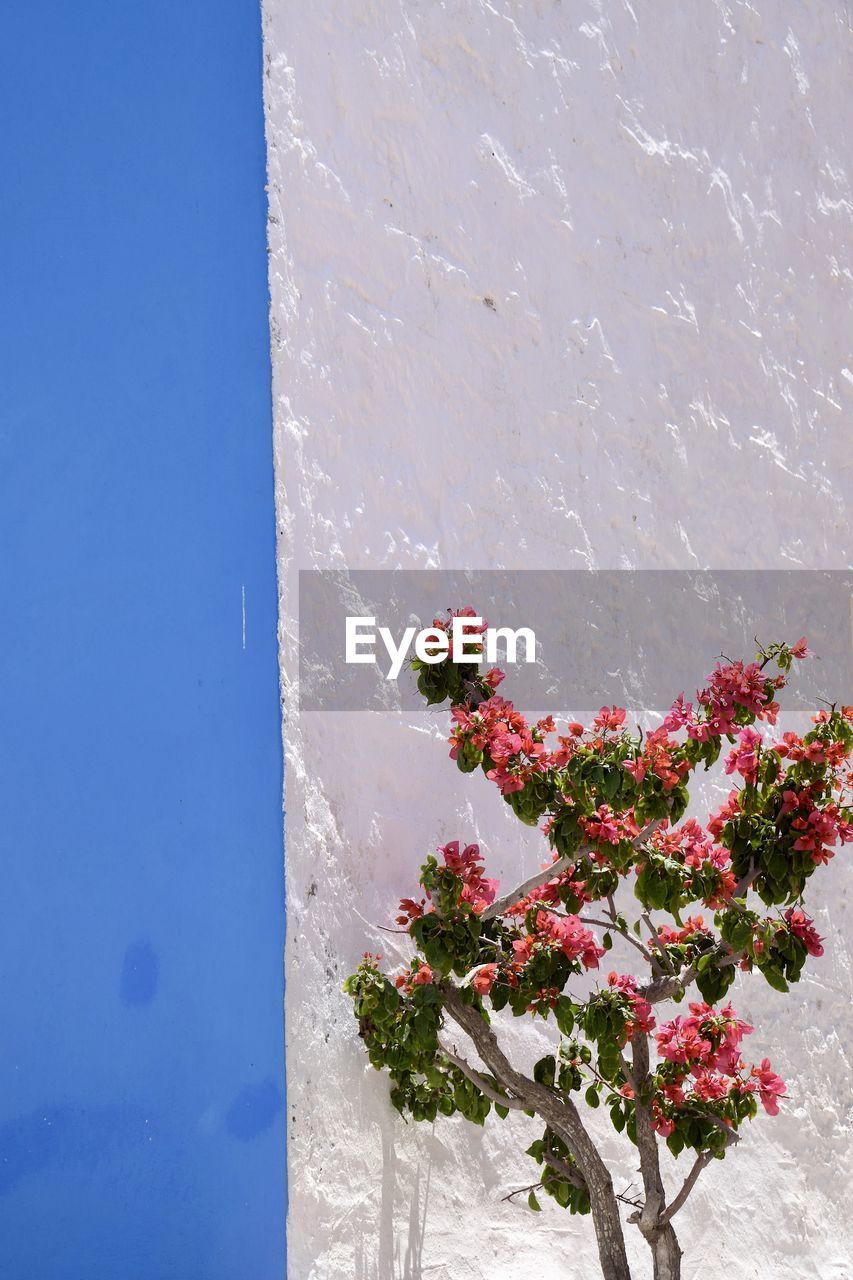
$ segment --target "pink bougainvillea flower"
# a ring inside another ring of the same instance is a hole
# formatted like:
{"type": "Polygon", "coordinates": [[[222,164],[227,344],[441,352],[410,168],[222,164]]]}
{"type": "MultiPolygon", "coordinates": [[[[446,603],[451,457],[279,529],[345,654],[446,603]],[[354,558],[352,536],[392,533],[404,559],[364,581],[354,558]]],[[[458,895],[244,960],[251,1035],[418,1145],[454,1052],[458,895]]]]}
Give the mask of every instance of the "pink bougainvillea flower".
{"type": "Polygon", "coordinates": [[[791,933],[803,942],[809,954],[818,958],[824,954],[823,941],[815,929],[813,920],[801,909],[792,907],[785,914],[791,933]]]}
{"type": "Polygon", "coordinates": [[[741,1052],[741,1042],[744,1036],[752,1034],[754,1027],[737,1018],[731,1004],[727,1004],[721,1011],[720,1017],[725,1019],[723,1037],[713,1063],[716,1069],[726,1075],[734,1075],[739,1068],[741,1052]]]}
{"type": "Polygon", "coordinates": [[[658,929],[658,940],[665,945],[675,945],[683,943],[693,938],[698,934],[707,934],[711,932],[705,924],[704,918],[700,915],[695,917],[688,917],[681,928],[675,929],[664,924],[660,925],[658,929]]]}
{"type": "Polygon", "coordinates": [[[579,960],[586,969],[597,969],[600,958],[606,953],[604,948],[598,945],[592,932],[584,926],[576,915],[560,917],[546,911],[538,911],[536,919],[537,933],[560,946],[567,957],[573,960],[579,960]]]}
{"type": "Polygon", "coordinates": [[[690,769],[690,762],[678,754],[680,750],[678,743],[670,737],[665,727],[648,732],[643,745],[642,752],[633,765],[627,760],[622,762],[624,767],[634,775],[636,782],[641,783],[650,771],[663,782],[665,791],[671,790],[690,769]]]}
{"type": "Polygon", "coordinates": [[[410,996],[415,986],[421,986],[430,985],[434,980],[434,975],[430,966],[421,960],[417,969],[405,971],[395,979],[395,986],[403,991],[410,996]]]}
{"type": "Polygon", "coordinates": [[[732,790],[729,794],[727,800],[718,811],[710,816],[707,825],[708,832],[715,838],[719,838],[726,824],[740,814],[740,807],[739,794],[737,790],[732,790]]]}
{"type": "Polygon", "coordinates": [[[615,730],[620,728],[624,725],[626,718],[626,709],[615,706],[609,707],[602,707],[593,722],[595,727],[603,731],[615,730]]]}
{"type": "Polygon", "coordinates": [[[647,769],[641,756],[634,761],[629,758],[622,761],[623,766],[626,771],[630,773],[638,784],[642,783],[646,777],[647,769]]]}
{"type": "Polygon", "coordinates": [[[723,1076],[711,1070],[696,1066],[693,1070],[694,1079],[692,1092],[694,1096],[706,1102],[715,1101],[727,1096],[730,1089],[730,1081],[723,1076]]]}
{"type": "Polygon", "coordinates": [[[762,740],[761,735],[751,728],[745,728],[740,732],[737,745],[728,756],[725,763],[725,774],[739,773],[747,783],[753,783],[757,780],[758,753],[762,740]]]}
{"type": "Polygon", "coordinates": [[[581,818],[581,824],[586,834],[591,841],[618,844],[621,838],[621,824],[609,805],[603,803],[598,808],[593,818],[581,818]]]}
{"type": "Polygon", "coordinates": [[[693,723],[693,704],[689,701],[685,703],[683,691],[678,696],[664,719],[661,728],[667,732],[674,732],[693,723]]]}
{"type": "Polygon", "coordinates": [[[462,891],[462,899],[470,904],[475,913],[479,914],[495,900],[500,883],[498,879],[481,878],[474,884],[465,884],[462,891]]]}
{"type": "MultiPolygon", "coordinates": [[[[460,842],[456,840],[439,847],[437,851],[443,858],[447,867],[463,880],[462,899],[470,905],[476,913],[480,913],[495,900],[500,881],[484,877],[483,856],[477,843],[467,844],[460,852],[460,842]]],[[[405,910],[405,904],[401,902],[401,908],[405,910]]]]}
{"type": "Polygon", "coordinates": [[[680,1015],[670,1022],[662,1024],[656,1034],[659,1055],[669,1061],[677,1063],[701,1062],[707,1059],[713,1047],[710,1041],[700,1034],[697,1018],[686,1018],[680,1015]]]}
{"type": "Polygon", "coordinates": [[[654,1112],[654,1127],[656,1132],[665,1138],[669,1137],[674,1131],[676,1126],[674,1120],[667,1118],[658,1110],[654,1112]]]}
{"type": "Polygon", "coordinates": [[[785,1083],[777,1074],[772,1071],[769,1059],[765,1058],[760,1065],[752,1068],[751,1075],[757,1082],[761,1102],[767,1114],[773,1116],[777,1115],[779,1111],[779,1098],[785,1096],[787,1091],[785,1083]]]}
{"type": "Polygon", "coordinates": [[[400,914],[396,918],[396,923],[407,926],[414,920],[424,915],[425,899],[422,899],[419,903],[410,898],[404,898],[400,900],[399,909],[400,914]]]}
{"type": "Polygon", "coordinates": [[[705,719],[688,725],[688,734],[700,742],[706,742],[713,738],[736,732],[735,715],[738,707],[744,708],[752,715],[771,724],[775,723],[779,708],[768,690],[781,687],[785,682],[783,676],[768,680],[757,661],[748,664],[739,661],[725,665],[719,663],[710,677],[706,688],[697,692],[697,700],[705,712],[705,719]]]}
{"type": "Polygon", "coordinates": [[[654,1028],[656,1023],[650,1002],[638,992],[638,980],[632,975],[621,975],[612,970],[608,975],[608,985],[625,996],[630,1004],[630,1013],[626,1021],[624,1042],[630,1041],[638,1029],[648,1035],[654,1028]]]}
{"type": "Polygon", "coordinates": [[[498,967],[496,963],[487,963],[478,968],[472,980],[472,987],[481,995],[485,995],[489,993],[497,977],[498,967]]]}
{"type": "Polygon", "coordinates": [[[813,651],[808,646],[806,636],[802,636],[795,644],[790,647],[790,651],[793,657],[799,659],[803,659],[815,656],[813,651]]]}

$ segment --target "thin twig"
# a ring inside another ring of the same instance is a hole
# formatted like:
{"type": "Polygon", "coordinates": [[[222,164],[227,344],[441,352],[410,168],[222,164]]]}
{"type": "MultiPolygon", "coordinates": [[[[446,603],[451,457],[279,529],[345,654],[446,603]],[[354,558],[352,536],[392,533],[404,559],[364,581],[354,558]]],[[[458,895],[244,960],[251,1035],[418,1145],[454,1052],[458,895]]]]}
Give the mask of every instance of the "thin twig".
{"type": "Polygon", "coordinates": [[[583,916],[578,917],[582,923],[604,928],[609,931],[613,931],[621,936],[641,953],[648,963],[654,965],[654,958],[642,943],[626,929],[621,928],[613,922],[604,921],[596,918],[583,916]]]}
{"type": "Polygon", "coordinates": [[[534,1192],[541,1189],[543,1185],[541,1181],[516,1190],[501,1198],[501,1202],[512,1201],[514,1197],[526,1193],[534,1192]]]}
{"type": "Polygon", "coordinates": [[[642,920],[646,925],[650,932],[651,936],[650,940],[652,945],[659,955],[664,966],[671,975],[674,972],[672,963],[664,947],[660,942],[657,928],[651,920],[648,912],[644,912],[641,917],[642,920]]]}
{"type": "Polygon", "coordinates": [[[578,1189],[586,1189],[586,1183],[580,1171],[565,1161],[546,1152],[543,1156],[543,1162],[550,1168],[565,1178],[578,1189]]]}
{"type": "MultiPolygon", "coordinates": [[[[624,1095],[602,1076],[591,1063],[583,1063],[585,1069],[593,1075],[597,1081],[603,1085],[613,1097],[624,1100],[624,1095]]],[[[561,1096],[565,1097],[569,1096],[561,1092],[561,1096]]]]}
{"type": "Polygon", "coordinates": [[[623,1203],[635,1208],[642,1210],[644,1203],[636,1194],[632,1199],[628,1193],[635,1189],[635,1185],[632,1181],[621,1193],[616,1193],[616,1199],[623,1203]]]}

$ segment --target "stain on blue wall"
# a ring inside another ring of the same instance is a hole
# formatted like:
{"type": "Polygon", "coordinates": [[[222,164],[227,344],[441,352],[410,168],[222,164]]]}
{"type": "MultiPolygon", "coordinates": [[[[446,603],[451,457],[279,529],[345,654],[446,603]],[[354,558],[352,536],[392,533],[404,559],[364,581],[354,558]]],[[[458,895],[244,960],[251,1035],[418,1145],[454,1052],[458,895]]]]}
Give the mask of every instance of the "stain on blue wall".
{"type": "Polygon", "coordinates": [[[156,996],[158,981],[158,959],[151,945],[146,941],[132,943],[126,950],[122,965],[120,983],[120,997],[126,1005],[145,1005],[156,996]]]}
{"type": "Polygon", "coordinates": [[[233,1100],[226,1117],[226,1126],[229,1133],[243,1142],[251,1142],[272,1125],[282,1109],[283,1101],[282,1095],[276,1080],[269,1078],[258,1083],[244,1086],[233,1100]]]}
{"type": "Polygon", "coordinates": [[[0,266],[4,299],[0,324],[0,888],[4,908],[0,937],[0,1280],[270,1280],[284,1273],[283,893],[269,358],[267,329],[261,38],[258,8],[244,0],[158,0],[139,6],[100,0],[16,2],[5,11],[0,56],[0,266]]]}

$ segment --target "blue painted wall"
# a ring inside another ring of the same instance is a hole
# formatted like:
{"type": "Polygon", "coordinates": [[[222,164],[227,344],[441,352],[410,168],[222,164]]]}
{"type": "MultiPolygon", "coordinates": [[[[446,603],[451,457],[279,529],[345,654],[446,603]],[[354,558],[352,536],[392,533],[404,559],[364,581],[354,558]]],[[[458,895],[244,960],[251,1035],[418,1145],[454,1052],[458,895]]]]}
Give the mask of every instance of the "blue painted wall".
{"type": "Polygon", "coordinates": [[[0,1016],[0,1277],[9,1280],[267,1280],[284,1272],[281,775],[275,624],[274,531],[267,320],[260,15],[247,0],[17,1],[5,9],[0,50],[0,365],[0,1016]]]}

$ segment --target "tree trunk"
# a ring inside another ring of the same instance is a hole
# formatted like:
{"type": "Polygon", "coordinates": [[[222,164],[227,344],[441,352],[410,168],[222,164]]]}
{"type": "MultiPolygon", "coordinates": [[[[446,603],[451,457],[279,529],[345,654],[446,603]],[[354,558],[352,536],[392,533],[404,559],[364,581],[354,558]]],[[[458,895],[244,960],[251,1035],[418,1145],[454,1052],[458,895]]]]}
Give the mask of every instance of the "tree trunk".
{"type": "Polygon", "coordinates": [[[559,1099],[551,1090],[516,1071],[501,1049],[491,1028],[479,1012],[464,1000],[455,988],[448,985],[445,989],[445,1011],[472,1039],[484,1063],[505,1088],[535,1111],[565,1142],[577,1163],[589,1190],[592,1216],[597,1240],[603,1280],[631,1280],[618,1204],[613,1189],[612,1178],[597,1149],[585,1129],[571,1099],[559,1099]]]}
{"type": "MultiPolygon", "coordinates": [[[[604,1177],[587,1177],[590,1194],[591,1209],[596,1236],[603,1280],[631,1280],[618,1205],[614,1194],[610,1175],[606,1173],[604,1177]]],[[[661,1273],[662,1280],[665,1273],[661,1273]]]]}
{"type": "Polygon", "coordinates": [[[666,1224],[649,1243],[652,1250],[654,1266],[654,1280],[680,1280],[681,1274],[681,1251],[671,1224],[666,1224]]]}

